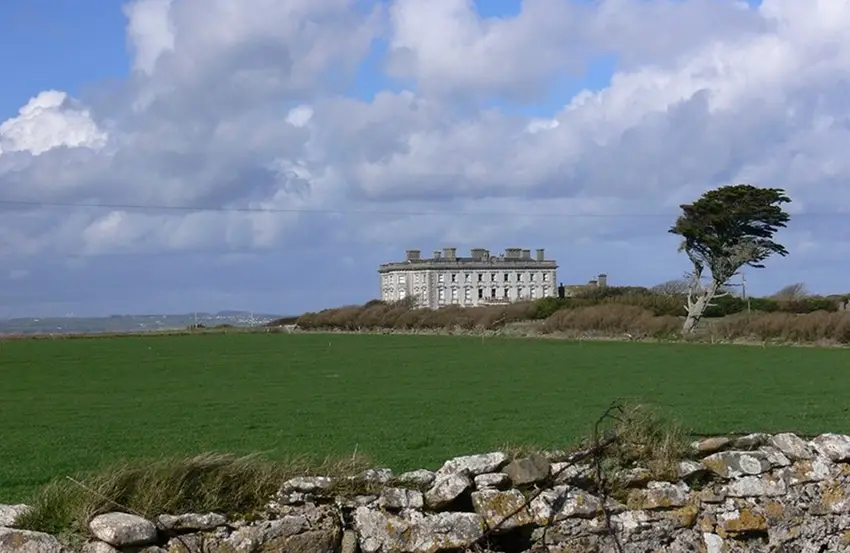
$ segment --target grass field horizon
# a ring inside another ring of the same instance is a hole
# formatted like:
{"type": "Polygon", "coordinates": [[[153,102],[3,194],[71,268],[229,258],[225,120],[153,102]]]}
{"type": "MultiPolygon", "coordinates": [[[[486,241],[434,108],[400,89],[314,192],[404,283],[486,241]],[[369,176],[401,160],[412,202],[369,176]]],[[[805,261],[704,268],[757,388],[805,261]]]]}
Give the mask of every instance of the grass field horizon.
{"type": "Polygon", "coordinates": [[[124,459],[143,459],[208,452],[265,453],[273,458],[307,454],[320,458],[361,452],[379,464],[398,470],[437,466],[448,457],[496,449],[509,444],[552,448],[569,446],[589,433],[596,419],[614,399],[655,405],[697,434],[761,431],[831,432],[850,433],[850,379],[846,378],[846,353],[838,349],[725,346],[439,336],[233,333],[75,340],[0,342],[0,503],[23,501],[41,485],[56,477],[94,470],[124,459]]]}

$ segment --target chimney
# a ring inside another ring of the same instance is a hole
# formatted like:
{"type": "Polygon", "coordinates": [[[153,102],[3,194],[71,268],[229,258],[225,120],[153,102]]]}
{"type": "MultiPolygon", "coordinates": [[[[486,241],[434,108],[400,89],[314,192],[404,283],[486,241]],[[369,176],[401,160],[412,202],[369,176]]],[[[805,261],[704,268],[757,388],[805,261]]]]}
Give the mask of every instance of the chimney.
{"type": "Polygon", "coordinates": [[[520,258],[522,252],[521,248],[506,248],[504,257],[510,259],[515,259],[520,258]]]}
{"type": "Polygon", "coordinates": [[[522,259],[526,260],[530,260],[531,258],[531,251],[528,249],[523,249],[522,252],[522,259]]]}
{"type": "Polygon", "coordinates": [[[545,250],[543,249],[537,249],[536,252],[536,260],[539,262],[543,262],[545,259],[545,250]]]}
{"type": "Polygon", "coordinates": [[[598,280],[597,280],[599,288],[600,287],[606,287],[607,285],[607,274],[602,273],[598,275],[598,280]]]}
{"type": "Polygon", "coordinates": [[[588,285],[589,287],[596,288],[598,285],[598,283],[596,279],[591,279],[590,281],[589,279],[588,285]]]}
{"type": "Polygon", "coordinates": [[[421,254],[420,250],[407,250],[406,253],[406,260],[411,261],[418,261],[420,258],[420,254],[421,254]]]}
{"type": "Polygon", "coordinates": [[[433,254],[433,258],[435,259],[439,259],[441,258],[441,254],[440,250],[434,250],[433,254]]]}
{"type": "Polygon", "coordinates": [[[443,253],[445,258],[447,259],[454,260],[456,257],[456,248],[450,247],[445,247],[447,248],[443,248],[443,253]]]}
{"type": "Polygon", "coordinates": [[[472,249],[471,250],[471,257],[475,260],[479,260],[477,261],[483,260],[486,252],[486,250],[482,248],[474,248],[472,249]]]}

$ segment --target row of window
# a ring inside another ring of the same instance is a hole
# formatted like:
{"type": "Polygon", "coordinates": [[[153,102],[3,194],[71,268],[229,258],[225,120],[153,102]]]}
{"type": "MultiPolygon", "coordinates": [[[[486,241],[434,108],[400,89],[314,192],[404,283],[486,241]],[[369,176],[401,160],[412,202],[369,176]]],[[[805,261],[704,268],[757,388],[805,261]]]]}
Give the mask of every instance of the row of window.
{"type": "MultiPolygon", "coordinates": [[[[475,274],[467,272],[462,274],[464,283],[473,283],[473,276],[477,277],[477,282],[481,283],[485,282],[485,276],[487,282],[512,282],[511,273],[507,272],[501,273],[501,280],[498,273],[494,272],[486,274],[480,273],[475,274]]],[[[535,273],[512,273],[516,275],[516,282],[535,282],[539,281],[546,282],[550,282],[550,273],[546,272],[540,273],[535,273]],[[524,280],[523,275],[527,275],[527,280],[524,280]]],[[[416,284],[424,283],[425,279],[425,275],[421,273],[414,273],[412,281],[416,284]]],[[[449,282],[453,283],[457,283],[461,277],[461,273],[449,273],[449,282]]],[[[407,275],[403,273],[398,275],[398,284],[407,284],[407,275]]],[[[441,272],[438,276],[438,282],[442,284],[446,282],[446,274],[441,272]]],[[[389,283],[391,275],[384,275],[384,284],[389,283]]]]}
{"type": "MultiPolygon", "coordinates": [[[[510,287],[506,287],[500,290],[494,287],[489,290],[489,299],[496,299],[500,297],[506,299],[510,299],[510,287]]],[[[528,293],[526,296],[526,291],[522,286],[517,289],[517,299],[537,299],[537,288],[533,287],[528,289],[528,293]]],[[[467,304],[472,301],[472,297],[473,289],[468,287],[464,289],[464,300],[467,304]]],[[[438,303],[445,303],[446,299],[446,289],[440,288],[438,291],[438,303]]],[[[459,288],[451,288],[450,290],[452,303],[457,303],[459,292],[459,288]]],[[[478,299],[485,299],[486,289],[480,288],[476,290],[478,299]]],[[[541,298],[549,296],[549,286],[543,286],[541,298]]]]}
{"type": "MultiPolygon", "coordinates": [[[[517,282],[524,282],[523,277],[525,274],[528,278],[527,282],[536,282],[538,277],[538,273],[515,273],[517,282]]],[[[511,282],[510,276],[512,273],[505,272],[501,274],[501,282],[511,282]]],[[[460,273],[449,273],[450,282],[456,283],[460,277],[460,273]]],[[[498,273],[493,272],[489,274],[488,282],[498,282],[498,273]]],[[[543,282],[549,282],[551,273],[543,272],[539,276],[543,282]]],[[[463,274],[465,283],[472,283],[473,274],[468,272],[463,274]]],[[[485,282],[485,273],[477,273],[477,283],[485,282]]],[[[445,283],[445,274],[441,272],[438,276],[438,283],[445,283]]]]}
{"type": "MultiPolygon", "coordinates": [[[[488,291],[483,288],[477,288],[477,297],[480,301],[486,298],[495,299],[501,298],[506,299],[511,299],[510,291],[512,287],[505,287],[501,289],[494,287],[488,291]]],[[[517,292],[516,299],[537,299],[538,287],[530,287],[527,289],[523,287],[517,287],[517,292]]],[[[467,287],[463,290],[465,303],[472,303],[474,288],[467,287]]],[[[449,292],[452,303],[457,303],[459,298],[460,288],[450,288],[449,292]]],[[[442,304],[446,302],[447,292],[447,288],[438,288],[438,302],[442,304]]],[[[541,297],[545,297],[549,296],[549,286],[543,286],[541,297]]],[[[407,291],[403,288],[399,290],[399,299],[405,299],[407,291]]],[[[390,294],[391,289],[384,287],[384,293],[385,297],[390,294]]],[[[413,292],[418,294],[418,288],[413,292]]]]}

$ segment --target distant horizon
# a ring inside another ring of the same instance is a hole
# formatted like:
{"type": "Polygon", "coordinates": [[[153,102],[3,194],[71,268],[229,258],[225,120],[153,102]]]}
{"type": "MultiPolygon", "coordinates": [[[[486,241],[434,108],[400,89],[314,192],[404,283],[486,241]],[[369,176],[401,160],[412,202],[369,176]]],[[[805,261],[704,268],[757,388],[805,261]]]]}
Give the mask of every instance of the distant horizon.
{"type": "Polygon", "coordinates": [[[252,314],[257,317],[270,318],[279,318],[295,315],[284,315],[248,310],[240,310],[226,309],[228,310],[210,311],[189,311],[170,313],[134,313],[99,315],[78,315],[74,314],[41,316],[37,315],[31,316],[0,317],[0,321],[7,322],[25,320],[79,319],[102,319],[135,317],[139,318],[152,317],[191,317],[195,315],[218,316],[230,314],[237,315],[245,315],[252,314]]]}

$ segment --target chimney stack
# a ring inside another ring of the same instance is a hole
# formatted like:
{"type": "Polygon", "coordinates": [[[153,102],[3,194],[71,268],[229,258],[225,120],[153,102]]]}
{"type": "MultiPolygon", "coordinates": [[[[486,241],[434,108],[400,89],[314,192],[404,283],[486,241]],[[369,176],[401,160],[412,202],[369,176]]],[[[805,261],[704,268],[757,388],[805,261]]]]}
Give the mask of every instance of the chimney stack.
{"type": "Polygon", "coordinates": [[[543,262],[545,259],[545,250],[541,248],[536,250],[536,260],[539,262],[543,262]]]}
{"type": "Polygon", "coordinates": [[[447,247],[443,249],[445,259],[454,260],[456,257],[456,248],[452,247],[447,247]]]}
{"type": "Polygon", "coordinates": [[[433,258],[435,259],[439,259],[441,258],[441,254],[440,250],[434,250],[433,254],[433,258]]]}
{"type": "Polygon", "coordinates": [[[418,261],[420,258],[421,253],[420,250],[407,250],[406,253],[406,260],[411,261],[418,261]]]}
{"type": "Polygon", "coordinates": [[[475,260],[479,261],[484,259],[486,251],[484,248],[475,248],[471,249],[471,257],[475,260]]]}
{"type": "Polygon", "coordinates": [[[598,275],[598,280],[597,280],[599,288],[600,287],[606,287],[607,285],[607,274],[602,273],[598,275]]]}
{"type": "Polygon", "coordinates": [[[526,260],[530,260],[531,258],[531,251],[528,249],[523,249],[522,252],[522,259],[526,260]]]}

